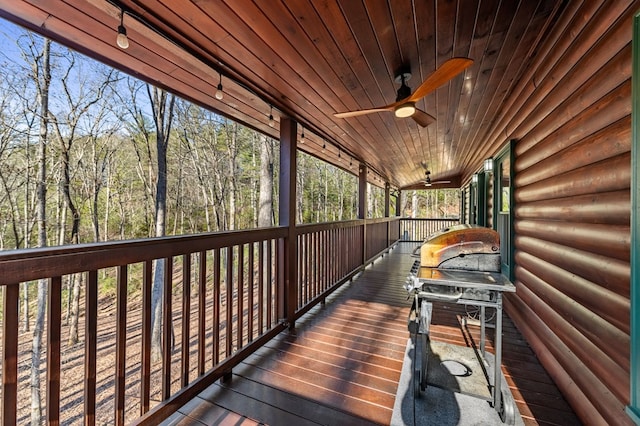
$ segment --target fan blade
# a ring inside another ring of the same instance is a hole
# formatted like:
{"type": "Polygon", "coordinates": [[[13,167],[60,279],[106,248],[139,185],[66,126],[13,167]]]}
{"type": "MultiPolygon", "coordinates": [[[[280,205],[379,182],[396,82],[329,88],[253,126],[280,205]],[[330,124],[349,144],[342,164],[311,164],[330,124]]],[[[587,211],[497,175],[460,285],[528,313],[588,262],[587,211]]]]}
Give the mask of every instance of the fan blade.
{"type": "Polygon", "coordinates": [[[415,112],[411,117],[416,123],[422,127],[426,127],[434,122],[435,122],[435,118],[427,113],[421,110],[416,108],[415,112]]]}
{"type": "Polygon", "coordinates": [[[415,102],[422,98],[450,80],[452,79],[471,65],[473,61],[472,59],[455,57],[448,60],[444,63],[425,79],[422,83],[407,100],[410,101],[415,102]]]}
{"type": "Polygon", "coordinates": [[[382,107],[362,110],[344,112],[340,113],[335,113],[333,117],[340,118],[345,118],[358,116],[376,112],[393,111],[396,105],[395,103],[393,104],[382,107]]]}
{"type": "Polygon", "coordinates": [[[441,181],[435,181],[431,183],[433,184],[448,184],[452,182],[449,180],[439,180],[441,181]]]}

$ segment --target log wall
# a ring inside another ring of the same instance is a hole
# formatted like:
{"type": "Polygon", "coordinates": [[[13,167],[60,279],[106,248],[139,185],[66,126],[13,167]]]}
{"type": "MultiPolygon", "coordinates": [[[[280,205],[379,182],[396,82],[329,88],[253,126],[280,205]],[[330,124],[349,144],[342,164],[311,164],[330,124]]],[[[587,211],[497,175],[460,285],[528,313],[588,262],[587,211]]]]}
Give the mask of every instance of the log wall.
{"type": "Polygon", "coordinates": [[[496,131],[489,141],[496,147],[512,138],[517,139],[515,150],[515,282],[518,292],[504,301],[506,309],[580,418],[587,424],[632,424],[624,410],[629,401],[630,299],[631,53],[632,15],[640,9],[640,2],[587,1],[580,4],[568,2],[564,12],[545,37],[545,42],[510,97],[511,112],[505,113],[501,135],[496,131]]]}

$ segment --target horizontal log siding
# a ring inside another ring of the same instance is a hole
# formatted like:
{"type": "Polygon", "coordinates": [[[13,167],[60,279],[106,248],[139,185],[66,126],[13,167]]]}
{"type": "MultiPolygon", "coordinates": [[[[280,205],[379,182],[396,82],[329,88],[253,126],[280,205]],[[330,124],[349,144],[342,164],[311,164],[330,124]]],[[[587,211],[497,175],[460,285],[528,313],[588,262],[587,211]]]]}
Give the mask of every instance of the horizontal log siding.
{"type": "Polygon", "coordinates": [[[517,139],[515,169],[515,278],[517,292],[505,301],[506,310],[520,329],[581,419],[588,424],[632,424],[623,409],[629,401],[630,228],[631,66],[631,47],[632,15],[640,6],[605,1],[567,7],[567,11],[548,35],[548,45],[537,54],[511,100],[513,115],[506,118],[506,134],[517,139]]]}

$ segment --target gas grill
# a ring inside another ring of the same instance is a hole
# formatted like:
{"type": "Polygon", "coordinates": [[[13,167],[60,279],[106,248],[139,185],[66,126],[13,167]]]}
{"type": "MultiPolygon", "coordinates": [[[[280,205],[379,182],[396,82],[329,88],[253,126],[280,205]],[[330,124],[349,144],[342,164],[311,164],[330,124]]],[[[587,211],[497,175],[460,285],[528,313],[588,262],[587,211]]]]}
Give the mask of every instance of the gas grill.
{"type": "MultiPolygon", "coordinates": [[[[480,352],[476,358],[481,358],[485,365],[479,370],[483,370],[484,390],[475,395],[473,391],[467,393],[489,400],[500,416],[504,423],[515,424],[515,405],[510,393],[501,391],[502,375],[501,371],[502,327],[502,293],[507,292],[515,292],[515,288],[511,282],[501,274],[500,241],[499,234],[492,229],[469,225],[458,225],[441,230],[431,235],[413,253],[421,259],[415,261],[405,287],[414,299],[408,323],[408,327],[414,338],[421,362],[415,364],[414,376],[419,384],[415,392],[424,391],[429,383],[431,371],[428,370],[431,344],[429,334],[433,301],[462,304],[479,308],[481,335],[480,352]],[[490,364],[485,348],[485,333],[488,326],[485,316],[486,307],[495,309],[495,341],[495,354],[490,364]]],[[[466,348],[448,348],[461,353],[475,349],[466,348]]],[[[455,385],[459,390],[464,387],[459,381],[455,385]]],[[[479,371],[473,379],[477,381],[479,371]]]]}

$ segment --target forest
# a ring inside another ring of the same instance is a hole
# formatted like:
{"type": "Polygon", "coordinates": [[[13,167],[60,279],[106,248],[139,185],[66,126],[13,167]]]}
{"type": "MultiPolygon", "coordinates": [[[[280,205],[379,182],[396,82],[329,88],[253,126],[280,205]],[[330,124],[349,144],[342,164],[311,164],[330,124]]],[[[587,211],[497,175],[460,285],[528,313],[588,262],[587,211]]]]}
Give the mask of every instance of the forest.
{"type": "MultiPolygon", "coordinates": [[[[278,178],[278,142],[238,123],[81,55],[41,37],[3,22],[0,31],[3,46],[8,46],[0,55],[0,250],[7,250],[245,229],[274,226],[277,222],[278,178]]],[[[297,224],[356,219],[358,210],[358,178],[352,173],[299,151],[297,171],[297,224]]],[[[459,190],[432,190],[404,193],[399,216],[449,218],[458,216],[459,190]]],[[[23,332],[33,332],[32,369],[38,372],[47,283],[23,283],[22,302],[23,332]]],[[[71,277],[65,284],[67,320],[77,323],[79,296],[82,290],[82,278],[71,277]]],[[[368,217],[384,217],[384,189],[368,184],[368,217]]],[[[32,421],[38,422],[40,407],[32,408],[32,421]]],[[[391,214],[396,215],[395,200],[392,196],[391,214]]],[[[32,394],[32,402],[41,398],[32,394]]]]}
{"type": "MultiPolygon", "coordinates": [[[[21,30],[17,39],[4,42],[16,44],[15,55],[2,57],[0,80],[0,250],[158,236],[155,224],[158,176],[164,175],[166,192],[165,233],[171,235],[272,226],[277,215],[277,204],[278,142],[255,131],[56,44],[51,44],[45,59],[43,38],[21,30]],[[259,221],[261,181],[269,194],[263,194],[269,210],[263,221],[259,221]],[[38,219],[45,221],[46,241],[38,242],[38,219]],[[158,150],[164,151],[166,165],[158,162],[158,150]],[[39,209],[46,211],[46,218],[37,219],[39,209]],[[40,196],[45,205],[38,206],[40,196]]],[[[353,174],[298,151],[298,224],[353,219],[357,214],[357,178],[353,174]]],[[[457,215],[458,202],[451,190],[413,192],[406,198],[403,214],[421,217],[449,217],[457,215]]],[[[369,217],[384,216],[384,193],[381,188],[369,186],[369,217]]]]}

